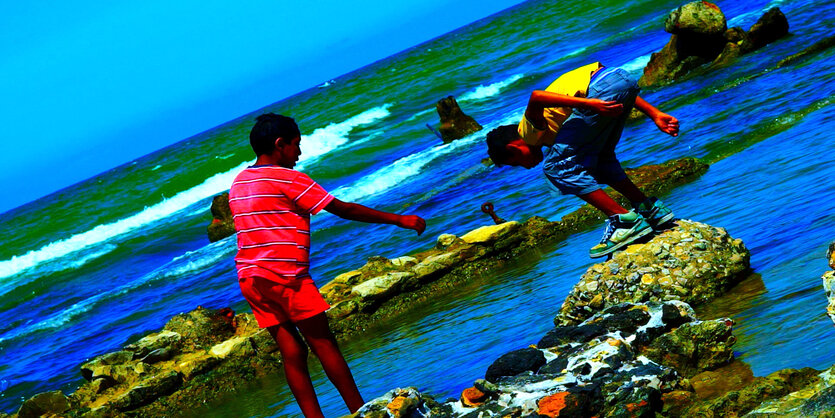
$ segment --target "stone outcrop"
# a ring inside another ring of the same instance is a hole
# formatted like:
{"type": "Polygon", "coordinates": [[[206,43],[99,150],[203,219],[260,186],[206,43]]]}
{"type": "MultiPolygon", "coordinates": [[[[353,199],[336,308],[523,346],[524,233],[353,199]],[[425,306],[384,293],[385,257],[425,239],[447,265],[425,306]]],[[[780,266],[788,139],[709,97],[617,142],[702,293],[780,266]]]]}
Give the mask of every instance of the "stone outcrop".
{"type": "Polygon", "coordinates": [[[462,138],[468,135],[483,129],[481,125],[470,116],[465,114],[460,108],[457,102],[452,95],[438,101],[436,105],[436,108],[439,115],[441,124],[439,129],[442,139],[445,143],[462,138]]]}
{"type": "Polygon", "coordinates": [[[727,28],[726,20],[719,7],[712,3],[704,1],[696,1],[683,5],[670,13],[665,22],[665,30],[672,34],[670,40],[659,52],[653,53],[639,82],[642,87],[664,84],[676,79],[706,64],[723,65],[730,63],[739,56],[760,48],[788,34],[788,22],[782,12],[776,7],[767,11],[747,32],[737,27],[727,28]]]}
{"type": "Polygon", "coordinates": [[[729,357],[713,363],[710,347],[733,346],[733,340],[728,338],[732,322],[727,319],[699,322],[689,305],[678,301],[638,303],[627,303],[616,305],[596,314],[584,322],[575,326],[557,327],[548,332],[537,345],[513,351],[502,356],[488,368],[486,379],[476,380],[472,387],[464,390],[460,399],[438,403],[431,396],[417,392],[414,388],[394,390],[368,403],[356,413],[355,417],[393,417],[398,393],[407,393],[410,400],[408,413],[419,413],[423,416],[538,416],[560,417],[613,416],[655,416],[664,410],[665,399],[677,398],[694,399],[689,381],[673,367],[655,361],[649,356],[654,354],[653,347],[661,338],[685,326],[695,329],[723,329],[722,333],[708,332],[694,341],[693,364],[701,364],[702,368],[722,365],[732,361],[729,357]]]}
{"type": "Polygon", "coordinates": [[[554,322],[563,325],[575,324],[584,320],[596,312],[608,306],[624,302],[679,300],[692,304],[705,303],[720,295],[743,278],[748,273],[750,254],[740,239],[731,238],[724,229],[681,219],[675,228],[665,231],[645,244],[633,245],[615,254],[612,259],[604,263],[591,266],[567,297],[554,322]]]}
{"type": "Polygon", "coordinates": [[[212,221],[207,228],[208,237],[211,242],[215,242],[232,235],[235,234],[235,230],[231,212],[229,205],[229,193],[223,193],[214,197],[211,206],[212,221]]]}
{"type": "Polygon", "coordinates": [[[835,34],[822,39],[816,42],[812,45],[797,53],[783,59],[778,62],[777,67],[779,68],[801,60],[805,58],[826,50],[835,46],[835,34]]]}
{"type": "MultiPolygon", "coordinates": [[[[557,326],[546,333],[536,345],[515,350],[499,357],[487,370],[485,379],[478,379],[457,398],[441,403],[413,388],[395,390],[366,404],[353,417],[427,416],[436,417],[530,416],[569,417],[605,416],[610,417],[721,417],[734,416],[761,417],[831,417],[835,408],[835,366],[823,372],[809,368],[780,370],[764,377],[754,377],[747,365],[733,358],[733,346],[736,340],[732,333],[733,321],[727,318],[699,321],[689,304],[678,300],[625,302],[598,309],[581,322],[557,326]]],[[[708,292],[722,292],[727,286],[719,284],[705,287],[708,292]]],[[[589,291],[596,297],[608,291],[599,288],[589,291]]],[[[685,244],[694,247],[703,243],[692,239],[685,244]]],[[[725,235],[720,230],[704,225],[716,235],[725,235]]],[[[593,266],[589,272],[599,271],[606,263],[593,266]]]]}

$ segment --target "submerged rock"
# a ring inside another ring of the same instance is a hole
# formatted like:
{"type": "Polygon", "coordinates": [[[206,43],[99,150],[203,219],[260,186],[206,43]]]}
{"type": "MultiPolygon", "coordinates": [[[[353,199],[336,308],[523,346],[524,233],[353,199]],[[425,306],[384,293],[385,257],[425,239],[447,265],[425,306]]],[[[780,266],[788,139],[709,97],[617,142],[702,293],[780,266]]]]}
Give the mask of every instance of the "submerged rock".
{"type": "Polygon", "coordinates": [[[625,302],[637,303],[651,301],[679,300],[692,304],[704,303],[715,298],[742,279],[749,270],[750,253],[741,240],[732,238],[724,229],[686,220],[679,220],[674,228],[660,233],[645,244],[634,244],[619,252],[609,261],[591,266],[569,294],[555,319],[556,325],[575,325],[606,307],[625,302]]]}
{"type": "Polygon", "coordinates": [[[70,409],[69,399],[60,391],[53,391],[38,394],[24,401],[17,413],[19,418],[36,418],[45,415],[50,416],[54,416],[62,414],[70,409]]]}
{"type": "Polygon", "coordinates": [[[445,143],[462,138],[470,134],[482,130],[482,126],[471,117],[465,114],[460,108],[457,102],[452,95],[438,101],[436,107],[441,123],[439,130],[443,140],[445,143]]]}
{"type": "Polygon", "coordinates": [[[210,211],[213,217],[212,221],[207,228],[208,237],[211,242],[215,242],[227,237],[236,234],[231,211],[229,207],[229,194],[227,192],[216,196],[213,198],[210,211]]]}

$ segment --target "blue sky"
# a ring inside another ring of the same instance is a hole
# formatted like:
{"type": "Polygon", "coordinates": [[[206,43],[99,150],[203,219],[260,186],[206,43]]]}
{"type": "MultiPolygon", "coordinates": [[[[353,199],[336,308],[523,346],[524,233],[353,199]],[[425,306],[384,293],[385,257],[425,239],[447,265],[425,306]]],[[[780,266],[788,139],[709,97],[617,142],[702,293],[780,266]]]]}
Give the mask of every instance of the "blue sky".
{"type": "Polygon", "coordinates": [[[186,1],[104,2],[82,0],[70,2],[3,2],[0,7],[0,182],[4,197],[0,204],[1,213],[296,93],[521,2],[517,0],[505,0],[297,1],[186,1]],[[282,88],[257,89],[262,82],[282,88]]]}

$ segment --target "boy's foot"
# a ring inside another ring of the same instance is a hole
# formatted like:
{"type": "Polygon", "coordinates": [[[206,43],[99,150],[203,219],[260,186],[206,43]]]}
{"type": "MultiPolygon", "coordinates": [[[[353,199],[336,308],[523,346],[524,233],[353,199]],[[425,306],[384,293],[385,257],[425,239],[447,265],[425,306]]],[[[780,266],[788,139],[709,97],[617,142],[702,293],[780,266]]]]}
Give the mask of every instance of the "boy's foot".
{"type": "Polygon", "coordinates": [[[607,226],[600,244],[595,246],[590,249],[589,254],[591,258],[596,258],[604,256],[613,252],[652,232],[652,228],[642,216],[634,211],[627,212],[629,213],[611,216],[607,221],[607,226]]]}
{"type": "Polygon", "coordinates": [[[636,212],[643,216],[653,229],[657,229],[661,226],[674,219],[674,213],[661,201],[654,197],[650,197],[635,208],[636,212]]]}

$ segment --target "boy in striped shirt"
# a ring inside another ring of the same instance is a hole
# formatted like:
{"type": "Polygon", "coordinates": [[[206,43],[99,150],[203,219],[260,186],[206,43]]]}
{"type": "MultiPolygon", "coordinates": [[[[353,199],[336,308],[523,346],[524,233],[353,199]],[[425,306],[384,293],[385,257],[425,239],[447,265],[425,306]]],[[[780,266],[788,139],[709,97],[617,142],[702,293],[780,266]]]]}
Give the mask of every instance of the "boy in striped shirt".
{"type": "Polygon", "coordinates": [[[342,218],[364,222],[392,224],[402,228],[415,230],[419,235],[425,230],[425,220],[415,215],[401,215],[374,210],[358,204],[343,202],[331,195],[306,175],[292,169],[300,156],[300,131],[293,119],[285,116],[268,113],[258,117],[250,135],[250,143],[257,156],[256,162],[238,175],[231,186],[229,200],[237,234],[238,252],[235,258],[241,290],[261,328],[267,328],[276,342],[283,357],[285,374],[289,385],[305,417],[321,417],[322,413],[307,368],[307,349],[301,337],[305,339],[352,413],[361,407],[364,403],[348,366],[330,330],[325,311],[330,307],[319,293],[309,273],[310,217],[323,209],[342,218]]]}

